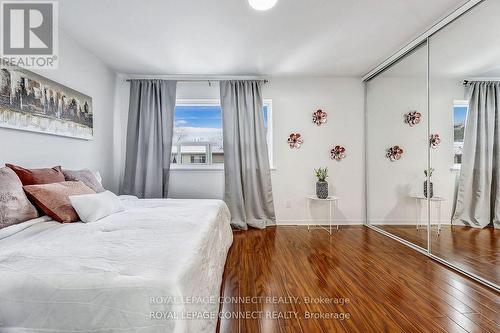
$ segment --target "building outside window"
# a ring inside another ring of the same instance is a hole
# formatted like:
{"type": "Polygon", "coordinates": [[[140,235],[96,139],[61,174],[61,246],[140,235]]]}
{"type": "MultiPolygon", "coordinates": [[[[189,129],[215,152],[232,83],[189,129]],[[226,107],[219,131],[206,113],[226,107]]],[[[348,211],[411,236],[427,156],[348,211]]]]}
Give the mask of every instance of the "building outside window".
{"type": "MultiPolygon", "coordinates": [[[[173,168],[184,168],[209,167],[222,168],[224,161],[223,134],[222,123],[222,113],[219,100],[201,100],[178,100],[176,104],[174,122],[174,131],[172,149],[171,163],[173,168]]],[[[266,129],[270,163],[273,167],[272,126],[272,100],[264,100],[263,112],[264,118],[264,124],[266,129]]]]}
{"type": "Polygon", "coordinates": [[[464,142],[465,128],[468,110],[468,100],[462,100],[460,101],[455,101],[453,110],[454,132],[454,168],[460,168],[462,161],[464,142]]]}

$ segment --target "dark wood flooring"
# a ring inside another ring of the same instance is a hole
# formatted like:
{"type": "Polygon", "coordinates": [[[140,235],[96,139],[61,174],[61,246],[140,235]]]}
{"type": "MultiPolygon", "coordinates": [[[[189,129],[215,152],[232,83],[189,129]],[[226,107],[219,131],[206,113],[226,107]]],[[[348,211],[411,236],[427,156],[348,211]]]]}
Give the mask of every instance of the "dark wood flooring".
{"type": "Polygon", "coordinates": [[[303,227],[278,227],[234,233],[234,242],[227,259],[223,280],[222,291],[224,298],[217,332],[244,333],[263,332],[364,332],[500,332],[500,295],[493,291],[453,271],[423,255],[391,239],[363,226],[342,227],[331,236],[321,230],[308,230],[303,227]],[[320,303],[307,303],[308,299],[320,303]]]}
{"type": "MultiPolygon", "coordinates": [[[[471,272],[488,280],[500,286],[500,231],[493,228],[487,228],[481,229],[462,226],[448,226],[443,226],[440,234],[437,233],[437,227],[433,226],[431,236],[431,252],[435,255],[448,261],[467,271],[471,272]]],[[[427,228],[421,228],[418,231],[415,226],[390,225],[379,225],[380,228],[426,249],[427,247],[427,228]]]]}

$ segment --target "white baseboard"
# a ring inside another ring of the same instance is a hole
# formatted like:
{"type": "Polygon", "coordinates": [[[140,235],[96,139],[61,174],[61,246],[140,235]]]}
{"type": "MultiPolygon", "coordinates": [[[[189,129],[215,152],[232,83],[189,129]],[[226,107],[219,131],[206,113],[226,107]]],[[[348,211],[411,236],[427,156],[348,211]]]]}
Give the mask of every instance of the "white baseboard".
{"type": "MultiPolygon", "coordinates": [[[[415,220],[370,220],[370,224],[373,225],[415,225],[417,224],[415,220]]],[[[439,222],[435,220],[431,222],[431,225],[439,225],[437,224],[446,225],[451,225],[451,222],[448,220],[442,220],[439,224],[439,222]]],[[[419,225],[426,225],[428,221],[422,220],[419,225]]]]}
{"type": "MultiPolygon", "coordinates": [[[[328,219],[279,219],[276,221],[276,225],[291,226],[324,225],[329,225],[328,219]]],[[[370,225],[384,225],[388,226],[393,225],[403,225],[416,226],[416,220],[399,220],[374,220],[370,221],[370,225]]],[[[365,224],[363,220],[335,220],[331,220],[333,225],[361,225],[365,224]]],[[[439,223],[436,221],[432,221],[431,225],[436,225],[440,224],[443,226],[448,225],[452,225],[449,220],[444,220],[439,223]]],[[[421,221],[420,225],[424,226],[428,223],[425,221],[421,221]]]]}
{"type": "MultiPolygon", "coordinates": [[[[328,219],[291,219],[290,220],[284,219],[280,219],[276,221],[276,225],[289,226],[297,226],[318,225],[329,225],[328,219]]],[[[364,220],[332,220],[332,225],[364,225],[364,220]]]]}

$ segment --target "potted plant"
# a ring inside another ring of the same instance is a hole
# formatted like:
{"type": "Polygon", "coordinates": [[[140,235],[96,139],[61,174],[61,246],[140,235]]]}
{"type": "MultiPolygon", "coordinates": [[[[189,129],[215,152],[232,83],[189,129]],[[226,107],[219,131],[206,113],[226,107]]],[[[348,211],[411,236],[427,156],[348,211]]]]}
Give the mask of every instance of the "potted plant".
{"type": "Polygon", "coordinates": [[[423,187],[424,193],[424,197],[427,198],[432,198],[433,196],[433,184],[430,180],[435,169],[433,168],[432,168],[424,170],[424,174],[426,178],[424,182],[424,189],[423,187]]]}
{"type": "Polygon", "coordinates": [[[315,169],[315,175],[317,179],[316,186],[316,194],[319,199],[327,199],[328,197],[328,181],[327,183],[326,179],[328,176],[328,170],[326,166],[325,168],[323,168],[315,169]]]}

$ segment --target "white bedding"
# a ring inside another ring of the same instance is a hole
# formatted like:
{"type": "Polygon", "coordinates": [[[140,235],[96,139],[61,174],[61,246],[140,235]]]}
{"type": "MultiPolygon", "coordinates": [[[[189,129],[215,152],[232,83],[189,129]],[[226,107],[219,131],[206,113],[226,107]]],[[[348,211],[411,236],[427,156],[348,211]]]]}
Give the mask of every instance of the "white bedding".
{"type": "Polygon", "coordinates": [[[123,201],[126,210],[93,223],[60,224],[44,217],[0,230],[0,332],[201,332],[214,332],[217,321],[218,299],[227,252],[232,243],[229,212],[225,204],[218,200],[135,200],[129,198],[123,201]],[[206,319],[188,319],[194,316],[206,319]]]}

